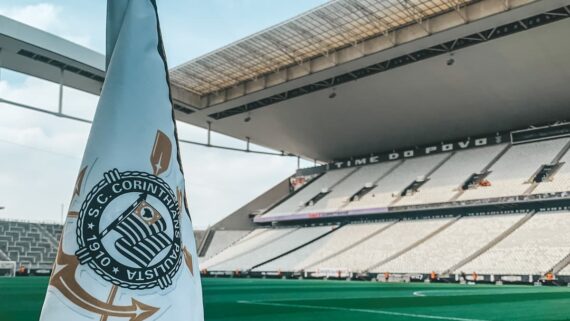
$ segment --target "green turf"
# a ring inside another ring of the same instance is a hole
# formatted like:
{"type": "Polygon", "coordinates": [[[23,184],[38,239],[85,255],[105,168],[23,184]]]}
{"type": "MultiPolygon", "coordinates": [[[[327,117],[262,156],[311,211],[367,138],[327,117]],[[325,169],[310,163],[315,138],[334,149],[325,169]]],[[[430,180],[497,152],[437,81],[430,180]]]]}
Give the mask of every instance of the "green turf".
{"type": "MultiPolygon", "coordinates": [[[[453,284],[385,284],[365,282],[290,280],[225,279],[203,279],[206,320],[249,321],[313,321],[318,320],[335,321],[388,320],[453,320],[457,321],[478,320],[538,320],[543,321],[570,320],[570,289],[565,287],[497,286],[478,285],[474,286],[465,286],[453,284]]],[[[0,321],[37,321],[48,278],[0,278],[0,321]]]]}

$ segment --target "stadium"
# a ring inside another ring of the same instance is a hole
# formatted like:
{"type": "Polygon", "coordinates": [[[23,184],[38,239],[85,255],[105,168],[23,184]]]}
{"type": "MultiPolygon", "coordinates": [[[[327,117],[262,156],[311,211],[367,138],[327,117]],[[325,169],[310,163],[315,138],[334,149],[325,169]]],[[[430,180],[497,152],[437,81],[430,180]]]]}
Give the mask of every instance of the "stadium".
{"type": "MultiPolygon", "coordinates": [[[[169,70],[176,120],[245,141],[243,151],[309,160],[315,165],[302,168],[205,231],[195,231],[204,295],[206,320],[347,320],[568,320],[570,316],[570,113],[569,106],[570,0],[335,0],[169,70]],[[266,148],[272,152],[250,150],[250,142],[266,148]]],[[[0,320],[36,320],[58,249],[63,225],[2,219],[0,223],[0,274],[14,277],[0,278],[0,320]]],[[[98,95],[105,79],[103,56],[74,43],[0,16],[1,67],[98,95]]],[[[0,103],[33,110],[34,107],[0,98],[0,103]]],[[[60,110],[52,115],[74,119],[60,110]]],[[[206,141],[205,148],[221,147],[206,141]]]]}

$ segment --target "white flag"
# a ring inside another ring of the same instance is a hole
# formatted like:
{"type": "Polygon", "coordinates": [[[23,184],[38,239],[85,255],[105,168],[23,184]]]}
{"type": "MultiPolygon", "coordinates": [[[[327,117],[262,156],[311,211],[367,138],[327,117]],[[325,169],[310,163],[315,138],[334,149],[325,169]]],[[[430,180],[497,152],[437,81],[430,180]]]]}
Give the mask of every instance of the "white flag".
{"type": "Polygon", "coordinates": [[[186,204],[185,187],[169,88],[168,73],[154,0],[109,0],[107,16],[107,73],[74,191],[40,320],[44,321],[121,320],[128,321],[155,320],[174,321],[178,320],[203,321],[203,311],[201,285],[192,225],[186,204]]]}

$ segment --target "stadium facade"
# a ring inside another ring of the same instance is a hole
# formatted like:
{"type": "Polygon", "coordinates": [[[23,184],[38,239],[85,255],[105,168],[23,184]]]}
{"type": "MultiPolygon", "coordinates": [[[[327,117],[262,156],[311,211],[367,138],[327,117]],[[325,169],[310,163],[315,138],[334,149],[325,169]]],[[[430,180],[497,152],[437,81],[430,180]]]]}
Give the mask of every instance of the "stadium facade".
{"type": "MultiPolygon", "coordinates": [[[[421,281],[425,280],[534,283],[570,282],[570,127],[569,118],[570,44],[565,40],[570,29],[570,0],[394,1],[332,1],[299,16],[170,70],[177,119],[270,148],[283,153],[316,160],[321,165],[300,170],[206,231],[200,243],[199,254],[204,276],[334,278],[421,281]]],[[[42,43],[19,36],[3,54],[21,55],[21,47],[30,45],[28,59],[41,62],[42,43]]],[[[104,78],[104,71],[80,55],[73,63],[97,76],[86,82],[75,82],[75,87],[89,92],[104,78]]],[[[54,66],[50,77],[17,67],[21,62],[8,59],[7,68],[53,80],[66,74],[61,66],[54,66]]],[[[72,53],[54,47],[42,55],[59,62],[72,53]]],[[[14,260],[8,249],[10,240],[0,252],[14,260]]]]}

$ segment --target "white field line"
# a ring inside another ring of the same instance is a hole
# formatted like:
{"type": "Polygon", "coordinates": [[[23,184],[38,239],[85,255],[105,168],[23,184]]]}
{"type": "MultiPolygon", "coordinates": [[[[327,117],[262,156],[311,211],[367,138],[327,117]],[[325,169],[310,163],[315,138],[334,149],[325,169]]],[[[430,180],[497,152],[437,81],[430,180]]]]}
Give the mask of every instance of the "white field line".
{"type": "Polygon", "coordinates": [[[261,305],[270,306],[287,307],[302,308],[322,310],[346,311],[351,312],[356,312],[376,314],[410,317],[414,318],[427,319],[438,320],[461,321],[488,321],[486,320],[463,318],[428,315],[420,314],[404,313],[381,310],[362,309],[350,308],[319,306],[304,305],[292,304],[276,303],[257,301],[236,301],[241,304],[261,305]]]}
{"type": "MultiPolygon", "coordinates": [[[[482,296],[491,294],[489,292],[472,290],[425,290],[423,291],[417,291],[413,292],[413,296],[422,297],[431,296],[429,297],[438,296],[449,296],[472,295],[480,295],[482,296]]],[[[493,294],[495,295],[512,294],[515,292],[510,292],[506,293],[493,294]]]]}

